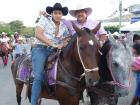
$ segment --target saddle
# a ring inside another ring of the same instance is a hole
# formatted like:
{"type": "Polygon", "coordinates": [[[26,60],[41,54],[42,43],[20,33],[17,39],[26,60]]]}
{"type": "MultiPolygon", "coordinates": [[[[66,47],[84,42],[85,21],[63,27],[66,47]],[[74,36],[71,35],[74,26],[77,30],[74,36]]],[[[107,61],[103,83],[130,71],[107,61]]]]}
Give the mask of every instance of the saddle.
{"type": "Polygon", "coordinates": [[[60,54],[61,51],[59,50],[55,51],[49,56],[49,57],[47,62],[45,66],[45,69],[46,71],[51,70],[57,59],[60,54]]]}
{"type": "MultiPolygon", "coordinates": [[[[21,59],[18,63],[20,64],[18,64],[17,79],[24,82],[28,84],[32,84],[34,76],[34,74],[32,72],[31,56],[32,55],[29,55],[31,54],[27,55],[21,58],[21,59]]],[[[60,50],[56,50],[58,51],[52,53],[49,57],[47,63],[44,63],[47,65],[44,65],[45,81],[44,79],[45,83],[47,81],[48,86],[49,85],[48,82],[49,82],[49,78],[47,78],[51,76],[48,76],[52,73],[49,73],[53,71],[52,70],[60,53],[60,50]]]]}

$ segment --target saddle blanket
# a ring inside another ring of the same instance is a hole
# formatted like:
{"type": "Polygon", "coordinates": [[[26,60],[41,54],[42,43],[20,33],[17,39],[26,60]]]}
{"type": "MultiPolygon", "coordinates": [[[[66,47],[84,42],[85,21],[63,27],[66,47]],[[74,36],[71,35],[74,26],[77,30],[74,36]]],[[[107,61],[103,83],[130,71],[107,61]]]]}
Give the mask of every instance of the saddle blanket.
{"type": "MultiPolygon", "coordinates": [[[[32,84],[34,76],[34,75],[31,69],[25,65],[25,66],[20,67],[18,71],[17,72],[17,78],[15,78],[26,83],[28,83],[32,84]]],[[[46,73],[45,76],[47,75],[49,85],[53,85],[56,84],[57,70],[57,66],[58,62],[57,59],[54,65],[53,65],[51,69],[47,70],[47,73],[45,72],[46,73]]]]}

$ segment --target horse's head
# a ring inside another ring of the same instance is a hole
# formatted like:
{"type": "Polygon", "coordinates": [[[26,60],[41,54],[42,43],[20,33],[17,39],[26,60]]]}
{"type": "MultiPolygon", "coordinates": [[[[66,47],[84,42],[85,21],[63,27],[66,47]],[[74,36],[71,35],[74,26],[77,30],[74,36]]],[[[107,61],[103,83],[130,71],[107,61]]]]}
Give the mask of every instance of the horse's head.
{"type": "Polygon", "coordinates": [[[108,64],[109,66],[110,73],[112,77],[115,84],[115,91],[118,95],[123,96],[128,94],[125,93],[128,93],[130,82],[130,75],[129,68],[131,65],[132,61],[132,57],[131,50],[129,45],[130,41],[118,41],[113,38],[114,37],[109,36],[109,40],[110,40],[112,45],[108,54],[109,54],[108,64]]]}
{"type": "Polygon", "coordinates": [[[86,81],[86,83],[89,87],[89,85],[93,85],[93,83],[97,83],[95,82],[99,79],[98,68],[98,56],[99,52],[98,54],[99,47],[98,43],[95,37],[95,34],[98,30],[100,26],[100,23],[95,29],[91,30],[87,29],[89,28],[81,28],[83,29],[78,28],[73,22],[73,27],[75,30],[77,34],[77,43],[76,41],[77,45],[76,47],[77,51],[76,50],[77,54],[77,58],[82,65],[82,66],[84,70],[86,81]]]}

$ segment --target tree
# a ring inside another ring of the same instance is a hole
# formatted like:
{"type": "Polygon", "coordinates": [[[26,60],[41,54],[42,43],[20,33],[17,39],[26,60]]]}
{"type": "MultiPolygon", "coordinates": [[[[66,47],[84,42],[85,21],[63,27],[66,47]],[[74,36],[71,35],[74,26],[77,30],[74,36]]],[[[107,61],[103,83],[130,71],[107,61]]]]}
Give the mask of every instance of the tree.
{"type": "Polygon", "coordinates": [[[8,23],[10,25],[10,29],[14,32],[16,32],[16,31],[20,33],[22,33],[20,32],[24,29],[22,28],[26,28],[25,27],[22,21],[18,20],[14,20],[16,21],[10,21],[12,22],[8,23]]]}
{"type": "Polygon", "coordinates": [[[32,27],[26,27],[21,31],[22,35],[23,35],[27,37],[30,37],[34,35],[34,28],[32,27]]]}
{"type": "Polygon", "coordinates": [[[110,33],[119,32],[119,26],[118,25],[116,26],[106,26],[104,27],[107,32],[112,32],[110,33]]]}
{"type": "Polygon", "coordinates": [[[0,33],[4,32],[9,33],[7,32],[12,32],[10,28],[10,25],[7,24],[3,22],[0,22],[0,33]]]}

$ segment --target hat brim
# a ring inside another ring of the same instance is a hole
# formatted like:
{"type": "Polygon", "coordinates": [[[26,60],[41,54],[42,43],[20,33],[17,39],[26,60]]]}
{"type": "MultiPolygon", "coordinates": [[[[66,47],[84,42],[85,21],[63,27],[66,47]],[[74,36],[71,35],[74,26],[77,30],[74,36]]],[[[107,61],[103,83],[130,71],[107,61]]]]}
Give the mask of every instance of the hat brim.
{"type": "Polygon", "coordinates": [[[71,10],[69,12],[71,16],[76,17],[76,13],[75,15],[76,11],[82,10],[85,10],[88,17],[92,12],[92,8],[82,8],[84,9],[71,10]]]}
{"type": "Polygon", "coordinates": [[[47,8],[46,6],[46,11],[49,15],[50,14],[55,10],[59,10],[62,11],[64,17],[65,16],[68,14],[68,8],[67,7],[59,8],[60,7],[56,8],[55,8],[48,6],[47,8]]]}

